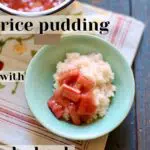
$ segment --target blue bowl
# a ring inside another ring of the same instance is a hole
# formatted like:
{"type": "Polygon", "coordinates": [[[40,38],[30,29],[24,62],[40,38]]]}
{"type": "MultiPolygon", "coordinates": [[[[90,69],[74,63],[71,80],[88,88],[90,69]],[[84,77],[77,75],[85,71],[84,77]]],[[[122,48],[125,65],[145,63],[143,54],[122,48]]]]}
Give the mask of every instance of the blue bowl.
{"type": "Polygon", "coordinates": [[[63,36],[58,46],[45,46],[41,48],[31,61],[27,69],[25,83],[25,92],[28,103],[31,110],[39,122],[44,126],[50,131],[60,136],[71,139],[78,140],[87,140],[96,138],[104,135],[110,132],[116,128],[125,118],[129,112],[133,103],[135,90],[134,78],[130,67],[123,56],[113,46],[106,42],[96,36],[90,35],[72,35],[68,36],[63,36]],[[117,90],[107,113],[106,116],[90,124],[78,126],[59,120],[52,114],[47,105],[48,99],[52,96],[53,92],[53,75],[56,70],[56,65],[59,61],[63,61],[67,52],[78,52],[82,54],[88,54],[94,52],[100,52],[103,56],[105,61],[107,61],[111,65],[112,69],[115,74],[115,80],[112,82],[117,86],[117,90]]]}

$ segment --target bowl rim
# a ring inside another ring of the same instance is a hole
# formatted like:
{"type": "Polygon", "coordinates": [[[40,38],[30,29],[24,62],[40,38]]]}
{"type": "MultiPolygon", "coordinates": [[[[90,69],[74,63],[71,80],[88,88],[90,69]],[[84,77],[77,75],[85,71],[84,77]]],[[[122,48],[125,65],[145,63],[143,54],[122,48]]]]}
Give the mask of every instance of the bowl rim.
{"type": "MultiPolygon", "coordinates": [[[[81,137],[75,137],[72,135],[67,135],[67,137],[64,133],[60,133],[60,132],[56,130],[51,128],[41,120],[39,120],[34,111],[32,108],[32,106],[28,100],[29,99],[27,99],[27,103],[28,103],[30,109],[37,120],[46,128],[51,132],[59,136],[63,137],[67,139],[76,140],[82,140],[80,141],[88,140],[97,139],[95,138],[101,137],[109,133],[115,129],[122,123],[129,113],[132,107],[134,101],[135,91],[135,82],[133,72],[130,65],[128,63],[124,56],[123,56],[117,48],[110,43],[101,38],[96,35],[84,34],[74,34],[70,35],[65,35],[61,37],[64,38],[68,38],[74,36],[90,37],[96,38],[100,40],[111,47],[117,54],[118,52],[119,57],[121,57],[125,63],[129,70],[129,74],[131,75],[131,79],[132,83],[131,82],[132,90],[131,88],[132,92],[131,94],[129,106],[127,110],[124,114],[124,115],[113,127],[106,131],[101,134],[98,134],[90,135],[90,137],[85,136],[81,137]]],[[[26,71],[25,86],[25,91],[26,99],[27,97],[27,83],[28,77],[27,77],[32,67],[31,67],[32,65],[31,64],[36,60],[36,56],[42,55],[41,54],[42,50],[49,46],[47,45],[44,46],[40,48],[40,49],[32,59],[30,62],[26,71]]]]}
{"type": "Polygon", "coordinates": [[[1,3],[0,4],[0,10],[2,10],[2,11],[12,15],[14,15],[26,17],[35,17],[47,15],[53,14],[65,8],[75,1],[76,0],[66,0],[60,4],[59,5],[47,10],[42,11],[38,12],[26,12],[18,11],[14,9],[8,7],[1,3]]]}

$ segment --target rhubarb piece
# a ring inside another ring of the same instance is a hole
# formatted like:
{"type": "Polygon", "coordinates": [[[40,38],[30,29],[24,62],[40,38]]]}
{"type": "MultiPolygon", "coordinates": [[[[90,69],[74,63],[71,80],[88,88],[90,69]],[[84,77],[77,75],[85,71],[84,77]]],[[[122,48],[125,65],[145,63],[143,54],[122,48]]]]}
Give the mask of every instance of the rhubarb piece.
{"type": "Polygon", "coordinates": [[[68,107],[71,118],[72,122],[76,125],[80,125],[81,123],[80,118],[81,117],[77,114],[75,105],[73,103],[68,106],[68,107]]]}
{"type": "Polygon", "coordinates": [[[63,116],[64,110],[62,106],[57,103],[54,99],[54,97],[50,98],[50,100],[48,102],[48,106],[50,109],[59,120],[62,116],[63,116]]]}
{"type": "Polygon", "coordinates": [[[95,82],[82,75],[80,75],[77,80],[76,85],[77,88],[83,91],[88,91],[92,89],[95,85],[95,82]]]}
{"type": "Polygon", "coordinates": [[[74,69],[69,71],[68,71],[60,74],[59,81],[60,86],[65,83],[66,84],[68,85],[75,84],[77,79],[79,75],[79,70],[78,69],[74,69]]]}
{"type": "Polygon", "coordinates": [[[62,96],[74,102],[78,102],[80,98],[80,94],[81,92],[79,90],[65,84],[63,84],[61,88],[63,89],[61,89],[62,91],[62,96]]]}
{"type": "Polygon", "coordinates": [[[78,114],[81,115],[93,115],[94,114],[96,110],[96,106],[95,102],[93,98],[93,96],[91,92],[87,92],[89,93],[82,94],[80,100],[80,102],[78,110],[78,114]]]}
{"type": "Polygon", "coordinates": [[[56,103],[53,107],[52,110],[52,111],[59,120],[63,115],[64,111],[62,106],[56,103]]]}

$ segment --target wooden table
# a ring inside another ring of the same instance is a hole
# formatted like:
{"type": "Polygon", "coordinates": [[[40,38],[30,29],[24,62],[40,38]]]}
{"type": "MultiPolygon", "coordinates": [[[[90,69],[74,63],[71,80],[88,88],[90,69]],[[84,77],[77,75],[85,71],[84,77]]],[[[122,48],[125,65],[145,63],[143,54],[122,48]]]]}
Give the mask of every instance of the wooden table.
{"type": "Polygon", "coordinates": [[[97,6],[110,10],[132,16],[146,23],[146,29],[134,63],[132,67],[135,75],[136,87],[136,91],[135,102],[130,113],[126,119],[116,130],[111,133],[108,139],[106,147],[106,150],[150,150],[150,0],[80,0],[83,2],[91,3],[97,6]]]}

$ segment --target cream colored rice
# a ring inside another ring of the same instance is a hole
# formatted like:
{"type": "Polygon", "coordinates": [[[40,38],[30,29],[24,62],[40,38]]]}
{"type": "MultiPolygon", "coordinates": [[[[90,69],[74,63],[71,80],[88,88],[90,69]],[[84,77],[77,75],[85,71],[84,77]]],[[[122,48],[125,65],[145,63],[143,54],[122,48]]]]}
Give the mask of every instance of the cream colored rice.
{"type": "MultiPolygon", "coordinates": [[[[109,64],[103,60],[103,58],[101,54],[99,53],[94,53],[87,55],[81,55],[78,53],[67,53],[64,62],[59,62],[57,65],[57,70],[55,74],[54,75],[55,82],[54,86],[55,88],[59,87],[58,81],[59,75],[60,73],[68,71],[72,69],[78,68],[83,75],[92,80],[95,82],[95,86],[93,90],[94,99],[96,103],[97,107],[96,113],[94,114],[92,119],[88,121],[90,122],[96,119],[98,118],[96,117],[102,117],[106,115],[107,111],[111,101],[111,97],[113,97],[116,90],[116,88],[112,83],[112,82],[114,79],[114,74],[109,64]]],[[[64,116],[64,117],[67,121],[69,119],[68,116],[67,111],[64,116]]]]}

